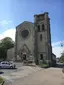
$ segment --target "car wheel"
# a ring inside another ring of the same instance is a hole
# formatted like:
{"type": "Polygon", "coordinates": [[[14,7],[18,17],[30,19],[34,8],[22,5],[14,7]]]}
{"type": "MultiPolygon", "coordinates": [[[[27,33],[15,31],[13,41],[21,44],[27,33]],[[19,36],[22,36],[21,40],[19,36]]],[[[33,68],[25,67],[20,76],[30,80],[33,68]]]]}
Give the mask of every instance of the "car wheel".
{"type": "Polygon", "coordinates": [[[13,69],[12,65],[10,68],[13,69]]]}

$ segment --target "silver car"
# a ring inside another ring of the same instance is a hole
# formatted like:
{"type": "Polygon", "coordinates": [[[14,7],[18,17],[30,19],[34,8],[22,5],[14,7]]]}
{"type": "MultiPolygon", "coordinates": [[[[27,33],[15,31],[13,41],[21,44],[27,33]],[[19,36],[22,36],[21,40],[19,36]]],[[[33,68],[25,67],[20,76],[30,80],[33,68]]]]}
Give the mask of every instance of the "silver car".
{"type": "Polygon", "coordinates": [[[2,61],[0,64],[0,68],[12,68],[10,69],[15,68],[16,68],[16,65],[13,63],[6,61],[2,61]]]}

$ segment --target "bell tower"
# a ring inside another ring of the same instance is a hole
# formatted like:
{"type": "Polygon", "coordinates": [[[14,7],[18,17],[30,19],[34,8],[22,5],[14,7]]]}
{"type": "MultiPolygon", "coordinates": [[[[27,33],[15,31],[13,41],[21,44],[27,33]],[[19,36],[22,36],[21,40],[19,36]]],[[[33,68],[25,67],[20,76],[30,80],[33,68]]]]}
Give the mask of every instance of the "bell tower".
{"type": "Polygon", "coordinates": [[[51,39],[50,26],[50,19],[48,15],[48,12],[44,12],[46,13],[35,15],[34,16],[34,20],[35,34],[35,47],[36,51],[35,52],[35,57],[37,58],[35,58],[38,64],[39,63],[41,62],[39,61],[45,61],[49,64],[51,64],[52,50],[51,43],[51,39]]]}

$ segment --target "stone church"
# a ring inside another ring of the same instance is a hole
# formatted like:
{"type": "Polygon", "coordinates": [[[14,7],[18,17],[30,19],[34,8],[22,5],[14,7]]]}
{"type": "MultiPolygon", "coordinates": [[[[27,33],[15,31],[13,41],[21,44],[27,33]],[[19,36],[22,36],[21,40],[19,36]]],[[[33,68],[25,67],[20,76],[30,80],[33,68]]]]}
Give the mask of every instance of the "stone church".
{"type": "Polygon", "coordinates": [[[13,59],[13,56],[15,61],[20,60],[21,62],[25,61],[32,62],[40,63],[40,61],[44,61],[42,60],[46,61],[46,62],[51,64],[52,60],[52,51],[51,40],[50,25],[50,19],[48,15],[48,12],[44,12],[46,13],[34,15],[34,23],[26,21],[25,21],[17,26],[16,29],[15,43],[15,47],[13,48],[12,49],[13,49],[13,53],[11,52],[10,54],[11,48],[9,51],[8,49],[8,51],[7,55],[8,53],[8,57],[9,59],[11,55],[13,59]]]}

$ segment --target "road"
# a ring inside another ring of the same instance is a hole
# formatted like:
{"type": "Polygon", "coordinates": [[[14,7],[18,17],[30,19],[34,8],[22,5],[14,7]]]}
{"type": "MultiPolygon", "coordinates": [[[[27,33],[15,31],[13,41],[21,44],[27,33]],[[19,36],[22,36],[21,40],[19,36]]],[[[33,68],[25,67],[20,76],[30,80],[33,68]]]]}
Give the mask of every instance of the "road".
{"type": "MultiPolygon", "coordinates": [[[[41,69],[37,71],[32,73],[33,74],[30,74],[27,76],[17,79],[16,79],[12,82],[8,83],[8,85],[64,85],[64,74],[62,73],[62,69],[60,68],[49,68],[47,69],[41,69]]],[[[6,83],[6,85],[7,85],[7,84],[6,83]]]]}

